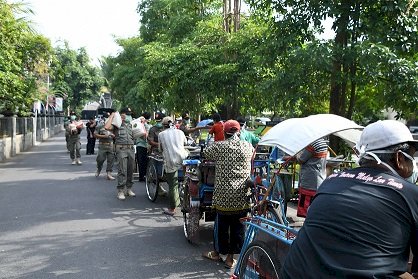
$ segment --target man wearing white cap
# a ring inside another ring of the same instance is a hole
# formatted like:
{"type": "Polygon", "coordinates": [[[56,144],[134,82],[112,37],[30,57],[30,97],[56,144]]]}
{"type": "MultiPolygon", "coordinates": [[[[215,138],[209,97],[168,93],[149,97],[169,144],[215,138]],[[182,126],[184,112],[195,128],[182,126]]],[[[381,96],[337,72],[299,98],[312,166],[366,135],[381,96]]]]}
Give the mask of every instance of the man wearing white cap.
{"type": "Polygon", "coordinates": [[[163,117],[162,122],[164,130],[158,134],[158,140],[159,148],[162,152],[164,160],[164,176],[169,186],[169,194],[168,192],[169,204],[168,209],[163,211],[163,213],[172,216],[175,214],[175,209],[179,204],[178,181],[178,169],[182,167],[183,159],[187,158],[188,152],[184,146],[186,145],[187,141],[183,131],[173,128],[173,119],[170,117],[163,117]]]}
{"type": "Polygon", "coordinates": [[[416,184],[418,171],[413,155],[417,151],[418,143],[404,124],[393,120],[385,120],[370,124],[364,130],[357,145],[360,158],[359,163],[360,167],[331,175],[321,185],[309,209],[306,219],[285,260],[281,278],[414,278],[407,271],[410,248],[414,254],[418,253],[418,188],[416,184]]]}

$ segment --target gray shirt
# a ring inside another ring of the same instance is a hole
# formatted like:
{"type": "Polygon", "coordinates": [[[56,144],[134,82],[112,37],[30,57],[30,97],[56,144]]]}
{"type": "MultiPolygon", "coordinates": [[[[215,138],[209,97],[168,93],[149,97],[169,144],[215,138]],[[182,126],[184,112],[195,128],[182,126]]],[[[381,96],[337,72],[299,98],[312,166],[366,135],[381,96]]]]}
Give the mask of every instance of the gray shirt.
{"type": "Polygon", "coordinates": [[[317,190],[319,186],[324,180],[326,177],[326,168],[327,146],[325,140],[319,139],[308,146],[297,155],[297,160],[301,165],[299,180],[299,186],[311,190],[317,190]]]}
{"type": "Polygon", "coordinates": [[[115,144],[129,144],[134,145],[134,141],[132,129],[131,125],[124,122],[122,122],[122,124],[120,128],[118,128],[114,126],[115,142],[115,144]]]}

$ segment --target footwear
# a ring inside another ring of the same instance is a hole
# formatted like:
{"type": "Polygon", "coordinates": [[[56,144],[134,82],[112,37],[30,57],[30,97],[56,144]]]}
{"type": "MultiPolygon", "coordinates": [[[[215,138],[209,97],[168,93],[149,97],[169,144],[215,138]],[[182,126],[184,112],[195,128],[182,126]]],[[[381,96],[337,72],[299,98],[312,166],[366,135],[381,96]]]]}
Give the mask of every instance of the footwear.
{"type": "Polygon", "coordinates": [[[121,190],[119,190],[117,196],[118,199],[121,200],[125,200],[126,198],[124,192],[121,190]]]}
{"type": "Polygon", "coordinates": [[[228,269],[232,269],[236,266],[237,262],[234,258],[231,264],[229,261],[229,263],[225,261],[224,267],[228,269]]]}
{"type": "Polygon", "coordinates": [[[95,172],[95,177],[98,177],[99,176],[101,171],[97,169],[96,174],[95,172]]]}
{"type": "Polygon", "coordinates": [[[76,165],[76,160],[73,160],[71,164],[74,165],[76,165]]]}
{"type": "Polygon", "coordinates": [[[174,216],[175,215],[175,211],[173,210],[166,209],[168,210],[164,210],[162,213],[170,216],[174,216]]]}
{"type": "Polygon", "coordinates": [[[202,256],[203,257],[210,260],[220,262],[222,262],[222,259],[219,254],[215,251],[210,251],[206,253],[203,253],[202,256]]]}
{"type": "Polygon", "coordinates": [[[107,176],[106,179],[109,180],[115,180],[115,179],[111,174],[111,172],[107,172],[107,176]]]}
{"type": "Polygon", "coordinates": [[[83,163],[81,161],[80,158],[77,158],[76,161],[77,164],[80,165],[83,163]]]}
{"type": "Polygon", "coordinates": [[[159,185],[158,194],[160,196],[164,196],[162,197],[168,196],[168,192],[159,185]]]}
{"type": "Polygon", "coordinates": [[[131,190],[133,189],[128,189],[126,193],[126,195],[131,197],[135,197],[137,195],[131,190]]]}

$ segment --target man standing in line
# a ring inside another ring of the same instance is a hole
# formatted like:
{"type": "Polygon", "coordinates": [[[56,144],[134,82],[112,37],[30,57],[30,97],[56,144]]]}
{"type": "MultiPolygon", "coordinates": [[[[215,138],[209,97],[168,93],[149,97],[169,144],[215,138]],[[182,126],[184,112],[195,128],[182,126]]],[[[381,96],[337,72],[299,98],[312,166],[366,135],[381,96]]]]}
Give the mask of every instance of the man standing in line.
{"type": "MultiPolygon", "coordinates": [[[[418,173],[418,167],[413,156],[418,147],[418,141],[414,140],[408,128],[400,122],[393,120],[386,120],[373,123],[365,127],[356,146],[359,153],[359,163],[360,167],[330,175],[320,186],[304,222],[285,259],[280,278],[321,278],[325,279],[346,278],[415,278],[407,270],[410,251],[416,256],[418,252],[417,234],[418,230],[418,188],[416,184],[418,173]]],[[[412,272],[417,272],[412,266],[412,272]]]]}
{"type": "Polygon", "coordinates": [[[231,268],[235,265],[234,254],[240,254],[244,240],[245,226],[240,222],[240,218],[246,217],[250,207],[247,196],[248,194],[247,180],[250,179],[251,167],[251,160],[254,150],[250,143],[240,140],[239,136],[240,126],[238,122],[234,120],[227,120],[224,125],[224,131],[226,140],[214,142],[203,151],[204,158],[215,161],[215,181],[212,205],[216,212],[216,216],[214,228],[214,250],[203,254],[203,257],[216,261],[221,261],[220,254],[227,255],[225,261],[225,267],[231,268]]]}
{"type": "Polygon", "coordinates": [[[179,129],[184,132],[184,133],[186,137],[190,136],[190,134],[201,129],[205,129],[207,127],[205,126],[199,127],[195,127],[191,128],[190,125],[190,117],[188,113],[186,112],[182,114],[182,117],[180,123],[179,129]]]}
{"type": "MultiPolygon", "coordinates": [[[[112,180],[116,179],[112,175],[113,165],[115,156],[114,155],[114,147],[113,143],[115,136],[111,131],[107,131],[104,126],[105,121],[97,125],[95,130],[94,135],[99,141],[98,154],[96,159],[97,165],[97,170],[94,176],[98,177],[103,167],[104,161],[107,161],[106,171],[107,175],[106,177],[108,180],[112,180]]],[[[109,117],[108,113],[105,113],[107,119],[109,117]]]]}
{"type": "Polygon", "coordinates": [[[154,152],[158,151],[159,146],[158,141],[158,135],[163,129],[162,120],[165,116],[165,114],[161,112],[157,112],[155,115],[155,118],[156,124],[151,127],[148,133],[147,140],[149,144],[151,149],[151,153],[154,152]]]}
{"type": "Polygon", "coordinates": [[[68,126],[71,122],[70,116],[66,116],[64,119],[64,124],[65,134],[66,144],[67,152],[70,153],[70,149],[69,142],[70,132],[68,128],[68,126]]]}
{"type": "Polygon", "coordinates": [[[94,117],[91,117],[86,125],[87,134],[87,138],[86,155],[94,155],[94,152],[96,139],[94,135],[94,134],[96,127],[96,121],[94,117]]]}
{"type": "Polygon", "coordinates": [[[132,191],[133,181],[133,172],[135,164],[134,143],[132,128],[130,123],[132,120],[132,113],[131,109],[127,107],[122,109],[120,112],[122,123],[119,128],[112,124],[115,114],[116,113],[112,113],[105,125],[105,129],[114,133],[115,137],[115,143],[116,157],[118,161],[117,191],[117,198],[120,200],[125,200],[127,196],[135,197],[135,193],[132,191]]]}
{"type": "Polygon", "coordinates": [[[183,160],[187,157],[188,153],[184,146],[186,145],[187,141],[183,132],[172,127],[173,121],[171,117],[163,117],[162,124],[164,129],[158,136],[159,148],[163,155],[164,161],[164,175],[169,187],[169,194],[168,192],[169,204],[168,209],[163,211],[163,213],[172,216],[175,214],[175,209],[179,204],[178,181],[178,169],[182,166],[183,160]]]}
{"type": "Polygon", "coordinates": [[[80,165],[82,164],[81,159],[81,151],[80,153],[81,148],[80,135],[81,132],[84,127],[84,125],[81,121],[77,121],[77,117],[75,113],[73,113],[70,117],[70,123],[68,124],[67,131],[69,134],[68,144],[70,152],[70,157],[72,161],[72,165],[80,165]]]}
{"type": "MultiPolygon", "coordinates": [[[[156,112],[155,117],[156,124],[150,128],[147,139],[148,143],[150,146],[150,153],[156,154],[157,155],[161,155],[161,153],[159,149],[158,136],[161,131],[163,131],[162,119],[165,117],[165,114],[161,112],[156,112]]],[[[159,184],[158,194],[162,196],[166,196],[167,195],[167,191],[161,187],[161,184],[159,184]]],[[[147,162],[150,163],[152,162],[147,162]]]]}
{"type": "Polygon", "coordinates": [[[222,141],[225,139],[224,130],[224,125],[222,121],[221,122],[221,118],[220,114],[216,113],[214,113],[212,117],[214,123],[212,127],[209,131],[209,135],[210,134],[214,136],[214,141],[222,141]]]}
{"type": "MultiPolygon", "coordinates": [[[[322,138],[315,141],[309,145],[303,150],[297,154],[294,159],[300,164],[299,183],[299,195],[297,212],[297,216],[302,217],[306,217],[307,212],[312,200],[316,193],[318,188],[325,179],[326,177],[326,161],[328,150],[328,146],[325,140],[322,138]]],[[[284,156],[283,159],[287,160],[289,156],[284,156]]]]}
{"type": "Polygon", "coordinates": [[[143,119],[144,118],[143,122],[145,129],[147,132],[144,136],[140,137],[136,140],[136,158],[138,167],[139,181],[141,182],[145,181],[145,177],[148,163],[148,146],[147,139],[148,133],[152,125],[148,124],[148,123],[151,117],[150,113],[145,111],[142,115],[143,119]]]}
{"type": "Polygon", "coordinates": [[[241,128],[240,133],[240,139],[244,141],[246,141],[250,143],[255,147],[258,143],[260,140],[261,139],[246,129],[246,122],[244,118],[242,117],[238,117],[237,120],[239,123],[241,128]]]}

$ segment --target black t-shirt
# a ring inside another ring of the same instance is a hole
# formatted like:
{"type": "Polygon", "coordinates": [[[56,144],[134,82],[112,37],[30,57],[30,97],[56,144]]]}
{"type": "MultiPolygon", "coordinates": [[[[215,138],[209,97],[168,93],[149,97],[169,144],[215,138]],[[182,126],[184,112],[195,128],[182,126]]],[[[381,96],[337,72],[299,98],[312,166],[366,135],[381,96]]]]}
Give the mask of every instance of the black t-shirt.
{"type": "Polygon", "coordinates": [[[314,200],[309,208],[307,217],[285,260],[281,278],[398,278],[399,274],[406,272],[409,254],[411,246],[414,253],[418,252],[416,240],[418,225],[418,187],[391,173],[369,168],[357,168],[351,170],[332,175],[325,180],[319,188],[314,200]]]}

